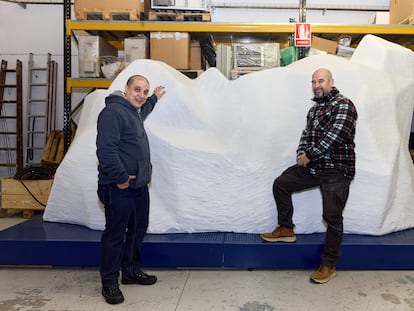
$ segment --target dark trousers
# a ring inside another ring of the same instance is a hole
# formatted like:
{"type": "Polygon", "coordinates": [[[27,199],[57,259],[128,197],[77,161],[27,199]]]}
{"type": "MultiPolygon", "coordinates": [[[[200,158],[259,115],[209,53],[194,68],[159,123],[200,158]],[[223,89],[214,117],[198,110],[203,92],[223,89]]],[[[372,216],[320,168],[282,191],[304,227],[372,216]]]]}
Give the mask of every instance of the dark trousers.
{"type": "Polygon", "coordinates": [[[136,189],[132,188],[122,189],[118,189],[116,185],[98,185],[98,195],[105,208],[105,228],[101,238],[101,252],[100,271],[103,286],[111,286],[118,285],[119,271],[121,267],[123,275],[132,276],[141,271],[141,248],[143,239],[148,227],[149,211],[149,194],[147,186],[136,189]]]}
{"type": "Polygon", "coordinates": [[[296,165],[294,165],[285,170],[279,177],[275,179],[273,186],[273,192],[278,212],[278,225],[293,228],[294,226],[292,220],[293,214],[292,193],[315,187],[319,187],[322,195],[323,209],[323,219],[327,226],[325,246],[321,258],[321,264],[328,266],[334,266],[341,254],[341,246],[343,235],[343,211],[348,197],[349,191],[350,180],[342,175],[338,170],[328,169],[318,174],[314,175],[310,173],[308,168],[296,165]]]}

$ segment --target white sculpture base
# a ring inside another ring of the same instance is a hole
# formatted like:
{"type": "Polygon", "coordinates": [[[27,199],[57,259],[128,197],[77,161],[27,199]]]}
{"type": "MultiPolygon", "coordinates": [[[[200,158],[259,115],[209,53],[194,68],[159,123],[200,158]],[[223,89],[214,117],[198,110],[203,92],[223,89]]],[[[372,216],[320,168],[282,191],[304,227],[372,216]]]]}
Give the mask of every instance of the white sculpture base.
{"type": "MultiPolygon", "coordinates": [[[[333,73],[337,88],[353,101],[359,113],[356,138],[357,171],[344,214],[345,232],[378,235],[414,227],[414,168],[408,149],[408,144],[414,101],[414,55],[412,51],[369,34],[360,43],[351,60],[331,55],[312,56],[285,67],[271,69],[245,75],[236,80],[227,81],[216,68],[211,68],[194,81],[164,63],[148,60],[136,60],[120,73],[108,90],[96,91],[86,98],[75,139],[58,169],[43,220],[84,225],[90,228],[102,230],[104,226],[104,213],[96,195],[97,183],[97,159],[95,153],[96,119],[104,104],[104,97],[116,89],[123,90],[127,78],[133,74],[141,74],[148,77],[152,88],[161,84],[166,86],[167,92],[146,121],[146,125],[151,147],[153,178],[150,186],[151,204],[149,233],[198,232],[235,232],[258,233],[273,230],[276,225],[276,209],[272,194],[273,179],[295,162],[295,152],[311,101],[311,74],[319,67],[329,68],[333,73]]],[[[296,233],[325,232],[319,189],[294,194],[296,233]]]]}

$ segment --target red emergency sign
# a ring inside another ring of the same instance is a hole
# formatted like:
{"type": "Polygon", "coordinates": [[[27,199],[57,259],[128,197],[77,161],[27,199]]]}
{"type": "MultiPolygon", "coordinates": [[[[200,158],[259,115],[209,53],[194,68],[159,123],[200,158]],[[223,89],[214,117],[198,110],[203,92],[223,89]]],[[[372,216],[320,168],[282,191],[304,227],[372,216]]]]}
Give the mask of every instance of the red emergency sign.
{"type": "Polygon", "coordinates": [[[295,29],[295,46],[302,47],[307,47],[311,46],[311,25],[308,23],[297,23],[295,29]]]}

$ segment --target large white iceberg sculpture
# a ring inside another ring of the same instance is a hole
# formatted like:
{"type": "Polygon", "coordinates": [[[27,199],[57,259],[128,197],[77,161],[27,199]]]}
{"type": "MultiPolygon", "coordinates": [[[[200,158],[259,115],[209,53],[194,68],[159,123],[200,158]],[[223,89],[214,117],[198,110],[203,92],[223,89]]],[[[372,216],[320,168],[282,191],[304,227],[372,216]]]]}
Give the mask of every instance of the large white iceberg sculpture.
{"type": "MultiPolygon", "coordinates": [[[[414,227],[414,167],[408,151],[408,144],[414,101],[414,55],[412,51],[374,36],[366,36],[360,43],[351,60],[329,55],[309,57],[285,67],[266,70],[243,76],[237,80],[227,81],[215,67],[208,70],[195,80],[189,79],[174,69],[162,63],[149,60],[139,60],[132,63],[115,79],[109,90],[96,91],[87,97],[75,138],[56,174],[54,183],[44,215],[44,220],[78,224],[100,230],[104,228],[104,213],[96,195],[97,183],[97,159],[95,153],[96,121],[99,111],[103,108],[105,96],[117,89],[122,89],[129,75],[140,73],[148,77],[152,87],[165,84],[167,92],[145,123],[150,141],[153,167],[153,177],[150,189],[151,203],[149,233],[201,232],[213,231],[259,233],[273,229],[276,225],[276,210],[272,194],[273,179],[295,161],[295,152],[312,98],[310,79],[314,70],[322,66],[332,70],[337,88],[353,101],[359,112],[356,139],[357,166],[344,216],[345,232],[378,235],[414,227]]],[[[325,232],[321,216],[321,201],[319,189],[294,194],[296,233],[325,232]]]]}

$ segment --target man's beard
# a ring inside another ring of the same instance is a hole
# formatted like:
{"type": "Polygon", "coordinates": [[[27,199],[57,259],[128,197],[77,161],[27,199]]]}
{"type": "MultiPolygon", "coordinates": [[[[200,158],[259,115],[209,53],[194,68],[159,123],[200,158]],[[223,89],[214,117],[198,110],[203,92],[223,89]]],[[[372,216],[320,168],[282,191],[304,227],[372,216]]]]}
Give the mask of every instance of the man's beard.
{"type": "Polygon", "coordinates": [[[324,90],[323,89],[323,88],[318,87],[314,89],[314,96],[317,98],[322,98],[325,94],[324,90]]]}

